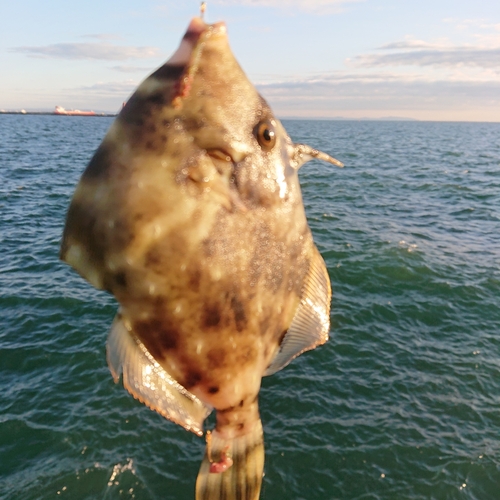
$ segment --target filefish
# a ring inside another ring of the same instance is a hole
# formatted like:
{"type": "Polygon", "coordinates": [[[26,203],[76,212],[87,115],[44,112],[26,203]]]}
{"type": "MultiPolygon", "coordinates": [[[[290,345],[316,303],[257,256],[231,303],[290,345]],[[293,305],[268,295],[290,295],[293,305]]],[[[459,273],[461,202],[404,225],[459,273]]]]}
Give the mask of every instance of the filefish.
{"type": "Polygon", "coordinates": [[[263,431],[257,403],[262,377],[277,372],[302,352],[314,348],[328,340],[331,288],[326,266],[314,243],[305,215],[297,171],[306,161],[315,158],[342,166],[337,160],[304,144],[294,144],[268,105],[247,78],[230,50],[225,23],[206,24],[200,17],[192,19],[178,49],[167,62],[144,80],[121,110],[82,175],[70,203],[59,256],[92,285],[112,293],[120,305],[107,339],[107,362],[116,383],[122,378],[124,386],[137,400],[193,433],[203,437],[203,422],[214,408],[216,412],[216,428],[206,433],[207,447],[195,485],[197,500],[231,499],[259,499],[264,467],[263,431]]]}

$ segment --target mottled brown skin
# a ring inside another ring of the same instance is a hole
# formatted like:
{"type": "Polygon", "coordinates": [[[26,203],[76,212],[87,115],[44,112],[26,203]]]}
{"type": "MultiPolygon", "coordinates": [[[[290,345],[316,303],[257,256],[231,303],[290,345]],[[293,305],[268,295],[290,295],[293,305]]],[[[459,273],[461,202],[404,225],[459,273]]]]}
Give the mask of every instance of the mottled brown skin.
{"type": "Polygon", "coordinates": [[[258,417],[257,397],[262,377],[292,321],[315,248],[304,212],[297,173],[293,166],[293,144],[267,105],[247,79],[229,49],[224,25],[215,25],[204,30],[188,32],[185,39],[192,47],[190,61],[167,63],[147,79],[126,104],[81,178],[68,214],[61,255],[95,286],[108,290],[120,301],[123,316],[159,364],[186,389],[217,409],[217,431],[230,437],[243,434],[258,417]],[[275,131],[276,143],[267,151],[258,141],[258,124],[268,122],[275,131]]]}

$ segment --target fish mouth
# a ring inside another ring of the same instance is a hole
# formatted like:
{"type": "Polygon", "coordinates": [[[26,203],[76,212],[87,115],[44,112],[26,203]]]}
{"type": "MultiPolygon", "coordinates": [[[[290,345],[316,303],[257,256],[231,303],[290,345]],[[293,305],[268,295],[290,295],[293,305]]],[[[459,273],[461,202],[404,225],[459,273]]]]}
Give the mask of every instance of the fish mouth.
{"type": "Polygon", "coordinates": [[[226,162],[230,162],[234,164],[235,164],[235,162],[230,153],[223,149],[207,149],[206,152],[213,160],[226,162]]]}
{"type": "Polygon", "coordinates": [[[192,18],[184,36],[185,37],[195,37],[200,35],[206,31],[208,31],[214,34],[224,34],[227,32],[227,28],[225,22],[219,22],[212,24],[206,24],[202,18],[198,17],[192,18]]]}
{"type": "Polygon", "coordinates": [[[225,148],[207,148],[206,151],[207,155],[211,157],[214,160],[219,161],[228,162],[232,163],[234,167],[246,158],[248,152],[240,151],[230,151],[225,148]]]}
{"type": "Polygon", "coordinates": [[[178,49],[166,63],[164,66],[169,67],[182,68],[182,74],[176,83],[172,103],[175,108],[181,108],[183,101],[189,94],[192,86],[193,80],[198,70],[205,44],[210,39],[227,39],[227,29],[224,22],[220,22],[212,24],[206,24],[201,18],[195,17],[191,21],[185,33],[178,49]]]}
{"type": "Polygon", "coordinates": [[[235,178],[235,169],[237,165],[237,162],[235,162],[231,154],[224,149],[217,149],[207,149],[205,154],[208,156],[216,170],[221,178],[225,180],[224,183],[229,187],[234,186],[235,178]]]}
{"type": "Polygon", "coordinates": [[[206,38],[216,36],[227,36],[227,30],[225,22],[220,22],[212,24],[206,24],[200,17],[194,17],[191,21],[183,37],[180,45],[176,51],[166,63],[166,65],[177,66],[190,66],[193,62],[193,55],[196,55],[197,50],[206,38]]]}
{"type": "Polygon", "coordinates": [[[214,149],[207,149],[206,154],[210,159],[213,165],[219,174],[225,181],[229,186],[235,187],[235,179],[236,181],[235,173],[238,163],[233,157],[233,155],[223,148],[214,149]]]}
{"type": "Polygon", "coordinates": [[[247,156],[240,152],[230,152],[224,148],[209,148],[204,151],[204,155],[208,158],[214,170],[213,174],[205,177],[203,180],[206,186],[215,193],[219,195],[219,201],[224,208],[230,212],[236,211],[243,212],[247,212],[247,208],[244,203],[239,192],[236,171],[240,162],[247,156]]]}

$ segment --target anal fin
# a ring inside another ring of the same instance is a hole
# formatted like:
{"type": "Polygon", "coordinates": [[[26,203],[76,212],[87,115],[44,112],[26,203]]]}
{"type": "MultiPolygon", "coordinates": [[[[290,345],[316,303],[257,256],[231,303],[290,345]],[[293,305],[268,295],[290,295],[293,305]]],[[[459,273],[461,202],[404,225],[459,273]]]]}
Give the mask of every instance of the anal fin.
{"type": "Polygon", "coordinates": [[[155,360],[142,343],[125,324],[119,312],[112,325],[107,342],[107,359],[110,370],[116,384],[123,373],[123,386],[137,399],[166,418],[176,423],[200,436],[203,434],[202,426],[205,419],[210,413],[212,409],[188,391],[167,373],[155,360]]]}
{"type": "Polygon", "coordinates": [[[331,287],[326,265],[318,250],[315,247],[308,274],[305,279],[299,304],[291,323],[275,357],[264,375],[271,375],[280,370],[302,353],[326,342],[329,338],[330,318],[331,287]]]}

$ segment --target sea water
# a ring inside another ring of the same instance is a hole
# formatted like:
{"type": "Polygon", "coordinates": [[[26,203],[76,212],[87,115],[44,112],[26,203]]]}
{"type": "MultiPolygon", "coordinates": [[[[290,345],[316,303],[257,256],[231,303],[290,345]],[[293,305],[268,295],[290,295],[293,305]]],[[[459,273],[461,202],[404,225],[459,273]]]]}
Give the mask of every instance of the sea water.
{"type": "MultiPolygon", "coordinates": [[[[328,266],[333,288],[331,340],[325,345],[301,356],[280,372],[264,379],[259,403],[265,432],[266,462],[261,499],[337,500],[500,499],[500,124],[360,121],[283,121],[293,140],[321,149],[346,163],[344,170],[317,161],[306,164],[300,171],[304,202],[315,240],[328,266]]],[[[117,307],[112,297],[91,287],[57,257],[67,208],[77,181],[110,124],[110,118],[1,115],[0,120],[0,499],[194,499],[194,485],[205,443],[142,405],[112,380],[105,361],[105,338],[117,307]]]]}

